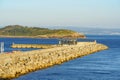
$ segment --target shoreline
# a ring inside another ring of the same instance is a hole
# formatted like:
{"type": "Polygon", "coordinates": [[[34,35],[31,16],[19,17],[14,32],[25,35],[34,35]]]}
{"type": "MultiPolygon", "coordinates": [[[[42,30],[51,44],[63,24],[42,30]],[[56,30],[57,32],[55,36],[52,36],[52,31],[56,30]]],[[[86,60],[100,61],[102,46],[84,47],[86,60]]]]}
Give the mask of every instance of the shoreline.
{"type": "Polygon", "coordinates": [[[52,39],[65,38],[81,38],[85,39],[87,37],[83,35],[84,36],[48,36],[44,35],[38,36],[8,36],[0,35],[0,38],[37,38],[35,39],[39,38],[48,39],[54,38],[52,39]]]}
{"type": "Polygon", "coordinates": [[[3,80],[8,79],[16,78],[20,76],[34,71],[43,69],[51,67],[55,65],[58,65],[71,60],[87,55],[100,51],[108,49],[108,47],[102,44],[97,43],[93,42],[81,42],[76,45],[64,46],[53,48],[40,50],[36,50],[30,51],[22,52],[11,54],[1,54],[0,57],[2,60],[1,62],[0,60],[0,80],[3,79],[3,80]]]}

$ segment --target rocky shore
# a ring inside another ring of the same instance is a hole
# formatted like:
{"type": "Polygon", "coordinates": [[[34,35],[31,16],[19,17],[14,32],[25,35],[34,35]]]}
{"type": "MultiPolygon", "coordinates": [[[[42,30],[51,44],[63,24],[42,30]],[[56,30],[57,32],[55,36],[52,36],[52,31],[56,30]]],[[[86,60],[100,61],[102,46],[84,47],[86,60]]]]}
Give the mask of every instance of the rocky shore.
{"type": "Polygon", "coordinates": [[[48,49],[38,50],[23,52],[16,53],[10,54],[0,54],[0,80],[5,80],[19,77],[20,76],[28,73],[31,72],[42,69],[50,67],[54,65],[62,64],[64,62],[77,58],[90,54],[96,52],[103,50],[108,49],[108,47],[102,44],[101,44],[94,42],[82,42],[75,45],[69,45],[69,46],[67,45],[59,47],[53,48],[48,49]]]}

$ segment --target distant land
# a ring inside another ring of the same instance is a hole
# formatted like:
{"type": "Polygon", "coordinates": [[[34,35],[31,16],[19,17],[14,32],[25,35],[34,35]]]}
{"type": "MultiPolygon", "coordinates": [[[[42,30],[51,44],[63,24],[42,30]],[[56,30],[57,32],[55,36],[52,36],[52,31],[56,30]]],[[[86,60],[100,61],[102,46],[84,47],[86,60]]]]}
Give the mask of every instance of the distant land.
{"type": "Polygon", "coordinates": [[[63,27],[65,26],[60,26],[58,27],[50,27],[52,30],[53,28],[60,29],[61,28],[66,29],[73,30],[77,32],[84,33],[86,35],[120,35],[120,28],[99,28],[95,27],[97,28],[89,27],[77,27],[71,26],[63,27]]]}
{"type": "Polygon", "coordinates": [[[72,38],[85,38],[85,35],[82,34],[74,31],[73,30],[63,29],[52,29],[44,28],[36,27],[32,27],[17,25],[9,25],[7,26],[6,26],[2,28],[0,28],[0,37],[24,37],[39,38],[69,38],[67,37],[72,38]]]}

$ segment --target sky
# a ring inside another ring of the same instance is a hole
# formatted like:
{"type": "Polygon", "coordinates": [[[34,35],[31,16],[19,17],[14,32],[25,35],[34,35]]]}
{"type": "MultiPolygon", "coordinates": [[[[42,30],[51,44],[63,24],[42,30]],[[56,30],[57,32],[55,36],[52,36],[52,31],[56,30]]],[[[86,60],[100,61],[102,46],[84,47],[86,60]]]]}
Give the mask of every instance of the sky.
{"type": "Polygon", "coordinates": [[[0,0],[0,26],[12,25],[16,25],[16,24],[20,25],[31,26],[52,26],[72,26],[81,27],[85,27],[108,28],[120,28],[120,0],[0,0]]]}

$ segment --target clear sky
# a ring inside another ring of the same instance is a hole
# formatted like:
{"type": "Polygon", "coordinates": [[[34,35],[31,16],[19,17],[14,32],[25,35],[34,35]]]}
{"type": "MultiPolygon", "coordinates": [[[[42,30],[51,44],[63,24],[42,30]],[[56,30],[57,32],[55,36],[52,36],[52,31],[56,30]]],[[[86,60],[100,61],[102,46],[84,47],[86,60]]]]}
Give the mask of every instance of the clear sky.
{"type": "Polygon", "coordinates": [[[119,28],[120,26],[120,0],[0,0],[0,26],[3,26],[16,24],[30,26],[69,26],[86,27],[103,27],[114,28],[119,28]]]}

